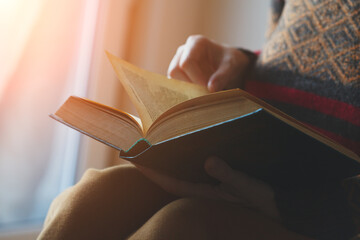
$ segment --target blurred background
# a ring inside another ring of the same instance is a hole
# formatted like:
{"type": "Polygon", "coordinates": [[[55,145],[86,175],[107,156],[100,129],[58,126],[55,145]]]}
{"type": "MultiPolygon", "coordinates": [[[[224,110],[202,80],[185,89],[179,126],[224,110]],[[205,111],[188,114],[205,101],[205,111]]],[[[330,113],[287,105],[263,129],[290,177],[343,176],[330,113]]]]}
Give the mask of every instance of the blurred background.
{"type": "Polygon", "coordinates": [[[47,116],[52,113],[71,95],[85,97],[108,105],[135,113],[116,77],[105,55],[105,50],[150,71],[166,74],[167,67],[178,46],[184,43],[190,34],[202,34],[222,43],[252,50],[260,50],[264,41],[270,1],[256,0],[81,0],[0,0],[0,240],[17,239],[35,239],[40,230],[49,205],[56,195],[76,182],[87,168],[102,168],[119,163],[117,152],[58,123],[47,116]]]}

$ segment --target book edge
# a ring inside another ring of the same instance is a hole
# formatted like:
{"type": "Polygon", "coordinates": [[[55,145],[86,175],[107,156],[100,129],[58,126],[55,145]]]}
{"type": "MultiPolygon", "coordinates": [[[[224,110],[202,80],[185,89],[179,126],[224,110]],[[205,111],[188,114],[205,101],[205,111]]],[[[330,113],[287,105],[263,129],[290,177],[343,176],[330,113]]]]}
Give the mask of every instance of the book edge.
{"type": "Polygon", "coordinates": [[[117,150],[121,151],[122,149],[119,147],[101,139],[87,132],[68,123],[61,118],[57,116],[54,114],[49,114],[49,118],[50,117],[59,122],[81,133],[96,140],[117,150]]]}
{"type": "Polygon", "coordinates": [[[180,135],[170,138],[152,145],[144,138],[140,139],[130,148],[126,151],[122,150],[123,153],[126,153],[130,151],[131,149],[132,148],[136,146],[136,144],[142,140],[144,140],[151,146],[142,151],[137,153],[136,155],[128,156],[121,155],[121,153],[120,152],[120,157],[127,160],[135,159],[146,151],[150,149],[152,146],[156,146],[182,137],[187,136],[191,134],[215,127],[221,125],[237,120],[243,118],[250,116],[264,110],[265,109],[260,108],[254,111],[235,118],[218,123],[208,126],[180,135]]]}

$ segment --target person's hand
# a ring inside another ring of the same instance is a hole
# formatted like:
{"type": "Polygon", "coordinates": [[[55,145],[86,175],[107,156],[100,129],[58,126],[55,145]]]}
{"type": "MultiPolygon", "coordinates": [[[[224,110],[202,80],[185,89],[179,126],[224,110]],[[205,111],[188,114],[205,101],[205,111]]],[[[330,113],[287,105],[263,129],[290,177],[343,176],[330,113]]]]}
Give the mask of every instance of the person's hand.
{"type": "Polygon", "coordinates": [[[207,173],[221,182],[217,185],[203,184],[197,183],[193,183],[180,180],[161,174],[153,170],[136,165],[137,168],[147,177],[168,192],[179,197],[197,197],[222,200],[240,204],[246,207],[254,209],[276,220],[280,219],[277,207],[276,206],[274,197],[274,193],[271,187],[265,183],[249,176],[243,173],[232,169],[222,160],[216,157],[211,157],[206,160],[204,167],[207,173]]]}
{"type": "Polygon", "coordinates": [[[168,77],[196,83],[205,86],[212,92],[232,88],[241,87],[243,83],[243,79],[249,68],[251,61],[248,56],[238,49],[219,44],[200,35],[195,35],[189,37],[184,45],[179,47],[168,68],[168,77]]]}

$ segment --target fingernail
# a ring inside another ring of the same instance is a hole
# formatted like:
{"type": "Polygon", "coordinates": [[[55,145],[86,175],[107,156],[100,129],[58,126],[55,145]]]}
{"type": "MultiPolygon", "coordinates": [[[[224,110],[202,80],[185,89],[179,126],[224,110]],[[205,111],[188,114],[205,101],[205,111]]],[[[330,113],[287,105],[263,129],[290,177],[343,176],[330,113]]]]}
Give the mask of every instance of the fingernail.
{"type": "Polygon", "coordinates": [[[216,85],[213,81],[209,81],[208,83],[208,87],[207,85],[209,91],[212,92],[216,92],[217,88],[216,89],[216,85]]]}

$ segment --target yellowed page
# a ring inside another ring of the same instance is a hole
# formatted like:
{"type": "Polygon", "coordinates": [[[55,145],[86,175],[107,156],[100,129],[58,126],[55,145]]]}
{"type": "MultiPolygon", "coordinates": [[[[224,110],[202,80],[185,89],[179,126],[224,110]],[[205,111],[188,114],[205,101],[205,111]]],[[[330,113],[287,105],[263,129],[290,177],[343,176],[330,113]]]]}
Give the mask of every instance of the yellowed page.
{"type": "Polygon", "coordinates": [[[98,140],[119,150],[122,149],[127,150],[138,140],[143,137],[141,133],[142,132],[141,128],[133,118],[128,114],[112,108],[84,99],[72,96],[58,109],[54,116],[55,116],[57,120],[89,136],[98,140]]]}
{"type": "Polygon", "coordinates": [[[147,71],[139,68],[123,60],[122,60],[107,52],[108,57],[119,79],[127,92],[139,114],[145,134],[154,121],[163,113],[167,110],[176,105],[187,100],[204,95],[209,93],[207,89],[204,87],[194,84],[173,79],[169,79],[165,76],[147,71]]]}
{"type": "Polygon", "coordinates": [[[190,100],[179,105],[165,113],[155,122],[149,130],[146,137],[152,144],[160,142],[195,131],[214,125],[228,121],[261,109],[261,107],[245,97],[238,91],[231,90],[211,94],[205,97],[202,97],[190,100]]]}

